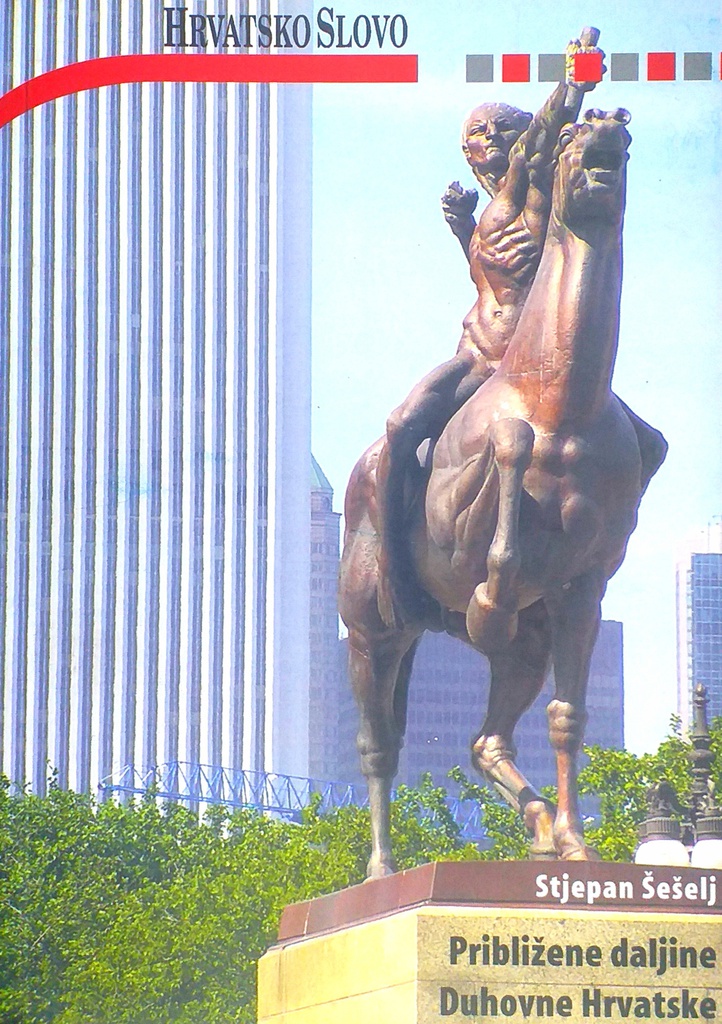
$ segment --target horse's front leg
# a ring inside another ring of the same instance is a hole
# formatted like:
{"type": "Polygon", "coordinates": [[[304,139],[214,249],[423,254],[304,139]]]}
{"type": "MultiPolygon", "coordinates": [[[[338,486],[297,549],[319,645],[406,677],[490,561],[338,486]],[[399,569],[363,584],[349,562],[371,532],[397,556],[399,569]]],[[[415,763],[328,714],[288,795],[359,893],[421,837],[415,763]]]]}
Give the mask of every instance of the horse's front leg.
{"type": "Polygon", "coordinates": [[[554,829],[555,846],[560,857],[567,860],[582,860],[597,859],[595,852],[583,842],[583,828],[578,801],[576,758],[582,745],[587,716],[585,705],[591,658],[601,619],[601,602],[606,586],[606,577],[600,572],[591,572],[574,579],[556,594],[546,599],[552,630],[552,658],[556,686],[555,697],[547,707],[550,741],[555,753],[557,768],[558,801],[554,829]]]}
{"type": "Polygon", "coordinates": [[[548,612],[542,600],[520,612],[516,636],[506,648],[490,654],[491,682],[488,713],[481,732],[472,745],[472,759],[474,764],[496,788],[508,803],[521,813],[525,825],[533,837],[530,854],[533,859],[556,858],[556,852],[553,837],[554,807],[538,793],[514,763],[513,731],[520,716],[534,701],[541,690],[549,668],[550,632],[548,612]]]}

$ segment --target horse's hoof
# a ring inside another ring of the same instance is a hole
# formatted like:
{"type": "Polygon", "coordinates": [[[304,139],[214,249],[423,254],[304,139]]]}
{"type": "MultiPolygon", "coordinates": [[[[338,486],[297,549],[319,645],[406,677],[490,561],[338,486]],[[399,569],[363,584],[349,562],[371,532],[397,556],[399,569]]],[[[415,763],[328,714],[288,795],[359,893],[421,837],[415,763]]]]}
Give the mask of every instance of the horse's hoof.
{"type": "Polygon", "coordinates": [[[598,852],[593,847],[589,846],[579,837],[569,836],[564,840],[557,843],[558,853],[560,859],[567,861],[600,861],[601,858],[598,852]]]}
{"type": "Polygon", "coordinates": [[[467,609],[466,618],[467,631],[472,642],[488,654],[503,650],[508,646],[517,634],[518,626],[518,614],[516,610],[509,609],[494,603],[487,595],[485,584],[480,584],[476,589],[467,609]]]}
{"type": "Polygon", "coordinates": [[[572,860],[598,862],[602,859],[598,851],[594,848],[585,844],[583,844],[580,850],[575,851],[564,859],[572,860]]]}
{"type": "Polygon", "coordinates": [[[532,861],[549,861],[559,859],[555,846],[543,845],[539,845],[532,843],[529,849],[529,859],[532,861]]]}
{"type": "Polygon", "coordinates": [[[534,861],[539,860],[554,860],[558,859],[554,838],[553,826],[556,809],[550,802],[544,799],[535,799],[530,801],[524,806],[523,817],[524,824],[532,838],[529,850],[529,859],[534,861]]]}
{"type": "Polygon", "coordinates": [[[383,857],[377,859],[373,857],[369,861],[367,867],[367,876],[364,882],[369,882],[395,874],[398,869],[396,863],[392,857],[383,857]]]}

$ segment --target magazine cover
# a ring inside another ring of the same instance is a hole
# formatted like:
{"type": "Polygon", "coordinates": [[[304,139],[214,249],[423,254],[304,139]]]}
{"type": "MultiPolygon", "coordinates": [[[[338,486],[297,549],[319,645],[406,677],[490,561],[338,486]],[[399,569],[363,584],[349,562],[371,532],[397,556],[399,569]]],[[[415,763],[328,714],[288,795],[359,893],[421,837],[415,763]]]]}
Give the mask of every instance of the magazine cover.
{"type": "Polygon", "coordinates": [[[344,745],[350,765],[355,725],[343,678],[335,597],[338,515],[352,468],[421,379],[455,355],[466,317],[479,297],[461,224],[480,217],[490,198],[469,166],[469,112],[499,102],[532,118],[571,72],[589,85],[578,113],[628,111],[629,151],[619,343],[612,388],[628,407],[663,434],[670,451],[644,497],[623,565],[609,583],[602,615],[623,627],[625,743],[637,753],[657,747],[674,713],[689,722],[690,682],[707,684],[712,715],[722,714],[720,583],[721,290],[722,24],[711,0],[571,3],[413,0],[390,8],[268,0],[230,5],[109,0],[0,0],[0,774],[41,797],[50,785],[86,794],[131,796],[155,787],[194,806],[225,798],[239,806],[270,806],[274,800],[244,791],[250,779],[323,777],[324,753],[344,745]],[[329,535],[313,534],[312,494],[322,503],[329,535]],[[333,649],[329,663],[319,661],[323,635],[333,649]]]}

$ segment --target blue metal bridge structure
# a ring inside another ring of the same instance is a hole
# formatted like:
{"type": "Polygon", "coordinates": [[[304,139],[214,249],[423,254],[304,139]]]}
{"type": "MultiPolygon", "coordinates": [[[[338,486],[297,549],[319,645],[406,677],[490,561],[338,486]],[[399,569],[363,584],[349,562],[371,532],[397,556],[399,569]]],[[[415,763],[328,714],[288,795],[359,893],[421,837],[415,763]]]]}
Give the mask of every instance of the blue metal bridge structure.
{"type": "MultiPolygon", "coordinates": [[[[366,787],[249,770],[234,770],[217,766],[175,761],[146,768],[128,765],[100,782],[99,789],[102,796],[117,794],[122,797],[147,796],[197,806],[201,804],[222,804],[232,808],[246,808],[300,822],[302,812],[316,795],[320,794],[319,811],[325,813],[348,806],[365,806],[367,802],[366,787]]],[[[460,837],[467,842],[478,842],[484,839],[479,805],[474,801],[447,797],[446,803],[460,830],[460,837]]],[[[422,816],[434,820],[434,811],[422,812],[422,816]]]]}

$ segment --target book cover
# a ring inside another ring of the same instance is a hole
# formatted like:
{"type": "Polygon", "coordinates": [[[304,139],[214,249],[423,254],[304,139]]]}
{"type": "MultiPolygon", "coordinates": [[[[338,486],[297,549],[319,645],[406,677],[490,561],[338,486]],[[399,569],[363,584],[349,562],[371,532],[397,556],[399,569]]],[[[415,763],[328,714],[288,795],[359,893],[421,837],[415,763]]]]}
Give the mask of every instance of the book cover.
{"type": "Polygon", "coordinates": [[[648,490],[623,568],[611,582],[603,614],[624,623],[628,742],[642,749],[660,738],[676,705],[677,629],[674,563],[677,539],[719,515],[720,265],[720,22],[711,4],[563,4],[407,3],[387,10],[288,3],[227,6],[108,2],[11,4],[0,6],[0,502],[0,697],[3,772],[42,793],[49,764],[63,784],[89,791],[126,769],[173,762],[308,774],[310,446],[339,497],[356,458],[383,431],[386,418],[424,374],[453,354],[475,293],[464,254],[445,223],[439,199],[450,183],[475,184],[460,147],[460,126],[472,108],[493,99],[536,112],[562,75],[565,46],[588,23],[599,27],[606,68],[588,106],[630,110],[631,154],[624,243],[624,282],[615,391],[669,440],[669,457],[648,490]]]}
{"type": "MultiPolygon", "coordinates": [[[[461,147],[461,128],[471,109],[495,100],[536,113],[564,75],[566,45],[587,26],[597,26],[606,69],[586,105],[631,113],[620,342],[613,389],[666,436],[670,453],[646,494],[624,564],[610,583],[602,614],[623,624],[627,744],[636,750],[655,748],[690,681],[710,680],[711,712],[722,713],[719,530],[691,543],[699,563],[675,562],[681,539],[720,516],[720,348],[722,24],[710,0],[576,3],[520,0],[403,0],[389,7],[282,0],[229,3],[157,0],[0,0],[0,774],[42,796],[53,776],[60,787],[103,796],[139,793],[163,780],[159,796],[180,796],[194,809],[212,800],[268,808],[281,790],[253,788],[254,780],[310,775],[310,707],[325,701],[308,634],[338,626],[336,612],[313,604],[310,484],[337,509],[352,467],[417,381],[453,354],[476,293],[465,254],[446,224],[440,200],[451,183],[476,187],[461,147]],[[695,654],[686,642],[693,627],[702,640],[695,654]]],[[[120,895],[101,875],[87,900],[43,901],[27,920],[7,901],[6,997],[11,1013],[31,995],[52,1015],[68,993],[61,970],[82,968],[102,982],[81,992],[90,1019],[111,1005],[135,1020],[142,1004],[155,1019],[196,1011],[194,982],[218,1020],[254,1018],[254,961],[271,933],[278,879],[257,900],[241,857],[216,860],[210,888],[175,880],[186,901],[164,904],[165,883],[143,888],[152,912],[113,942],[120,895]]],[[[54,861],[28,896],[72,889],[54,861]]],[[[355,722],[340,733],[330,720],[318,741],[352,747],[355,722]]],[[[319,864],[319,884],[328,859],[322,845],[304,865],[319,864]]]]}

